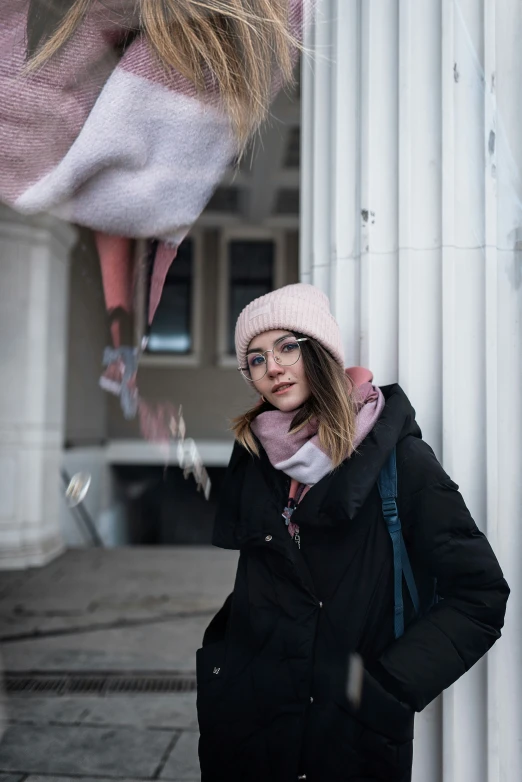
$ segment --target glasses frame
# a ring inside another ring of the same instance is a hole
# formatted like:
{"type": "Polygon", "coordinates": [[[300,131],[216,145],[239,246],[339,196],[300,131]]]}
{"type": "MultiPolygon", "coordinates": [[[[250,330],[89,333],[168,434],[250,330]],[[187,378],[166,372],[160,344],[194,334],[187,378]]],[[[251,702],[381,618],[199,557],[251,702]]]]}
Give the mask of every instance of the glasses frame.
{"type": "MultiPolygon", "coordinates": [[[[249,377],[244,373],[249,371],[248,367],[245,368],[237,367],[237,371],[240,371],[243,377],[249,382],[257,382],[266,376],[268,369],[268,364],[266,356],[267,353],[272,352],[274,360],[279,366],[292,366],[299,361],[302,355],[300,345],[299,346],[299,354],[296,360],[291,364],[280,364],[275,357],[274,352],[275,343],[274,347],[263,352],[255,353],[258,355],[262,355],[265,360],[265,372],[261,377],[255,380],[249,377]]],[[[308,341],[309,338],[304,337],[302,338],[294,338],[294,341],[298,343],[308,341]]],[[[275,342],[289,338],[285,336],[275,342]]]]}

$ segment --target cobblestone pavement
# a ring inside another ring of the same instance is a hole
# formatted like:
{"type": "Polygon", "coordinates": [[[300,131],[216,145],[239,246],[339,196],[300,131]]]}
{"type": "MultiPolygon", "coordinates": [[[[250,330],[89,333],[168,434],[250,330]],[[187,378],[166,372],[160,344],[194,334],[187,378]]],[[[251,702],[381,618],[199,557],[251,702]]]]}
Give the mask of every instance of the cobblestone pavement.
{"type": "MultiPolygon", "coordinates": [[[[0,573],[0,632],[3,666],[11,681],[18,676],[46,682],[50,677],[61,681],[112,680],[176,679],[180,681],[194,679],[195,653],[208,622],[232,588],[237,558],[235,553],[197,546],[169,548],[72,549],[45,568],[15,573],[0,573]]],[[[78,692],[60,693],[11,694],[6,699],[7,725],[0,747],[0,782],[59,782],[117,780],[165,780],[193,782],[200,779],[197,757],[198,734],[194,692],[98,694],[78,692]]]]}

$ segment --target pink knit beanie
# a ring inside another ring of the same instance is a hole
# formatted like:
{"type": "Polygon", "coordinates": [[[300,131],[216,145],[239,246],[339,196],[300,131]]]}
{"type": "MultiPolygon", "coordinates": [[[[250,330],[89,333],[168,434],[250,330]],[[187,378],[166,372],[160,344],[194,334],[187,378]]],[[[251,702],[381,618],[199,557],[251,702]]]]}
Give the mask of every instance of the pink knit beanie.
{"type": "Polygon", "coordinates": [[[246,352],[252,339],[265,331],[283,329],[299,332],[318,341],[344,369],[344,354],[340,329],[330,310],[328,297],[319,289],[310,284],[298,283],[279,288],[252,301],[243,310],[237,320],[235,332],[235,344],[238,363],[240,367],[246,367],[246,352]]]}

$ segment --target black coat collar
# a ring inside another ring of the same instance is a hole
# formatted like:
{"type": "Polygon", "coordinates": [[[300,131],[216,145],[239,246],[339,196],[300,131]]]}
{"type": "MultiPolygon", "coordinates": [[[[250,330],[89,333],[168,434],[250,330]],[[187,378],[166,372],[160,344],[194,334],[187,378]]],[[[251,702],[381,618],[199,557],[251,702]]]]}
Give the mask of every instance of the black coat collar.
{"type": "MultiPolygon", "coordinates": [[[[377,480],[381,469],[397,442],[408,434],[421,437],[421,431],[415,420],[415,412],[405,393],[398,384],[380,387],[386,402],[379,420],[351,457],[347,459],[332,473],[326,476],[308,491],[295,512],[294,519],[300,526],[321,526],[353,519],[361,508],[377,480]]],[[[286,502],[286,495],[289,483],[288,477],[283,473],[274,469],[269,461],[265,451],[260,448],[260,465],[266,479],[271,482],[282,502],[286,502]]]]}

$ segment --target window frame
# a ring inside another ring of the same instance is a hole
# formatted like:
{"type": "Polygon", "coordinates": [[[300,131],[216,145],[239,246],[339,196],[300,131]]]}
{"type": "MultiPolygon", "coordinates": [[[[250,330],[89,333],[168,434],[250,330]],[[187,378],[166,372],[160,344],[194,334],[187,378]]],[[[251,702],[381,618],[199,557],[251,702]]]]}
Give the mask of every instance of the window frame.
{"type": "MultiPolygon", "coordinates": [[[[139,358],[139,365],[144,367],[169,368],[181,368],[187,367],[197,368],[201,366],[202,350],[203,285],[203,253],[204,233],[201,229],[193,228],[187,235],[184,240],[188,239],[192,240],[192,275],[191,320],[190,325],[192,349],[189,353],[182,354],[170,353],[158,354],[142,352],[139,358]]],[[[136,326],[136,342],[139,346],[147,325],[147,289],[145,275],[141,273],[136,287],[137,295],[136,310],[138,314],[136,326]]]]}
{"type": "Polygon", "coordinates": [[[229,245],[231,241],[264,241],[269,240],[274,242],[274,256],[273,289],[282,287],[284,283],[285,265],[285,234],[283,230],[254,226],[232,226],[221,229],[218,248],[218,317],[217,340],[217,365],[224,369],[237,369],[237,360],[235,355],[227,353],[228,341],[227,337],[229,305],[229,245]]]}

